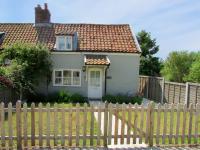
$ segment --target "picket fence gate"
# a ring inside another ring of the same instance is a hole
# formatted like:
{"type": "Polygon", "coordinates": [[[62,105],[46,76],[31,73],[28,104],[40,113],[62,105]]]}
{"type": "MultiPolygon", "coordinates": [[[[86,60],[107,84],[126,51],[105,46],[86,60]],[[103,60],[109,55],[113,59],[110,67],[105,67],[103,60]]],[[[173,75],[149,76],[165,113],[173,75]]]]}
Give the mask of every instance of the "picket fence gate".
{"type": "Polygon", "coordinates": [[[105,103],[105,105],[100,105],[96,107],[85,104],[81,107],[79,103],[72,107],[63,108],[55,104],[51,107],[48,102],[45,106],[40,103],[37,107],[33,102],[29,108],[25,102],[22,107],[22,105],[19,100],[14,108],[10,102],[6,108],[2,102],[0,108],[0,130],[1,148],[12,148],[16,147],[18,149],[34,147],[106,147],[111,144],[136,144],[138,139],[139,144],[145,143],[150,146],[157,145],[195,145],[200,144],[200,108],[199,104],[194,105],[192,103],[189,108],[185,105],[179,104],[176,107],[174,104],[170,105],[166,104],[162,105],[160,104],[156,105],[152,102],[147,105],[149,106],[139,105],[111,104],[105,103]],[[97,119],[95,119],[95,113],[97,113],[97,119]]]}

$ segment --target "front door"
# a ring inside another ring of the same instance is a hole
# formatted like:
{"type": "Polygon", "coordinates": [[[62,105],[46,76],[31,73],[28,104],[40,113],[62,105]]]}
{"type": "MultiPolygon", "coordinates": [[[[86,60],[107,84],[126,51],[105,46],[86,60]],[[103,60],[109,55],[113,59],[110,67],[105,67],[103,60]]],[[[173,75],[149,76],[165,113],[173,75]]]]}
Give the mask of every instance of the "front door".
{"type": "Polygon", "coordinates": [[[96,68],[89,68],[88,75],[88,97],[91,98],[102,98],[102,69],[96,68]]]}

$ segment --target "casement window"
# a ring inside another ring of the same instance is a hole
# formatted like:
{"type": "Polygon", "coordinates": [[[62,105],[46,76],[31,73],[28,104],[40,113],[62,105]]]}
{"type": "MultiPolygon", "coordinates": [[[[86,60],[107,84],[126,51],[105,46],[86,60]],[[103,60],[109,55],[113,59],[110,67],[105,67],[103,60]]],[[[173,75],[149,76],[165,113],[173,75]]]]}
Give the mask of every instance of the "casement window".
{"type": "Polygon", "coordinates": [[[72,41],[73,37],[71,36],[57,36],[56,41],[56,46],[57,50],[69,51],[72,50],[72,41]]]}
{"type": "Polygon", "coordinates": [[[63,69],[61,70],[54,70],[53,78],[54,86],[81,86],[81,70],[67,69],[63,69]]]}

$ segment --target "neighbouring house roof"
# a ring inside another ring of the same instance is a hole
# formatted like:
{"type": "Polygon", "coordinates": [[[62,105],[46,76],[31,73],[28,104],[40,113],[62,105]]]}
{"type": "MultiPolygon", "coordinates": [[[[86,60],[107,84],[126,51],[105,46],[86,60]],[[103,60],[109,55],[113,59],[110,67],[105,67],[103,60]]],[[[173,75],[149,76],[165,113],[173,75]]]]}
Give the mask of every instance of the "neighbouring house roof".
{"type": "Polygon", "coordinates": [[[85,65],[110,65],[110,61],[106,55],[85,55],[85,57],[84,61],[85,65]]]}
{"type": "Polygon", "coordinates": [[[140,53],[139,47],[137,45],[136,41],[133,36],[129,25],[125,24],[119,25],[92,24],[66,24],[52,23],[52,27],[36,26],[32,23],[0,23],[0,32],[5,32],[6,35],[4,40],[0,47],[2,50],[6,45],[10,45],[16,42],[33,43],[31,44],[41,43],[45,44],[50,50],[54,50],[55,45],[56,35],[61,34],[69,34],[77,33],[78,37],[78,47],[77,51],[96,52],[109,52],[132,53],[140,53]]]}

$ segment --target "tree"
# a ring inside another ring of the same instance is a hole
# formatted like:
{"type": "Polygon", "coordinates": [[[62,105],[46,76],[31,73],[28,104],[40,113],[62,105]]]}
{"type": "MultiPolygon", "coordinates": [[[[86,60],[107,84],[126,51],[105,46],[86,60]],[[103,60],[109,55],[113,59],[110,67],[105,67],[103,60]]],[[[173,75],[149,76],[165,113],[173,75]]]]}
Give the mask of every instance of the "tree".
{"type": "Polygon", "coordinates": [[[159,75],[160,73],[161,67],[162,69],[162,64],[158,57],[152,56],[155,54],[159,51],[159,47],[160,46],[156,45],[156,39],[152,39],[151,36],[152,35],[144,30],[143,30],[137,34],[137,39],[138,41],[142,52],[141,52],[140,69],[140,74],[144,75],[155,76],[159,75]]]}
{"type": "Polygon", "coordinates": [[[190,68],[188,76],[185,77],[185,80],[188,81],[192,82],[196,82],[200,83],[200,57],[199,59],[192,63],[191,68],[190,68]]]}
{"type": "Polygon", "coordinates": [[[31,92],[33,93],[35,89],[33,88],[39,83],[39,79],[43,78],[44,76],[47,80],[47,82],[49,82],[51,73],[51,63],[49,50],[45,46],[40,44],[35,45],[27,44],[17,43],[7,47],[1,52],[0,56],[1,60],[1,70],[6,70],[0,72],[5,72],[4,75],[10,79],[13,83],[15,88],[20,90],[19,91],[22,99],[22,93],[27,92],[31,92]],[[4,64],[8,59],[10,62],[10,64],[5,66],[5,64],[4,64]]]}
{"type": "Polygon", "coordinates": [[[185,82],[188,74],[189,74],[190,70],[190,68],[192,65],[192,64],[196,59],[196,53],[189,53],[186,51],[173,51],[175,52],[171,52],[164,63],[164,66],[161,72],[164,77],[168,80],[170,81],[181,82],[185,82]]]}

